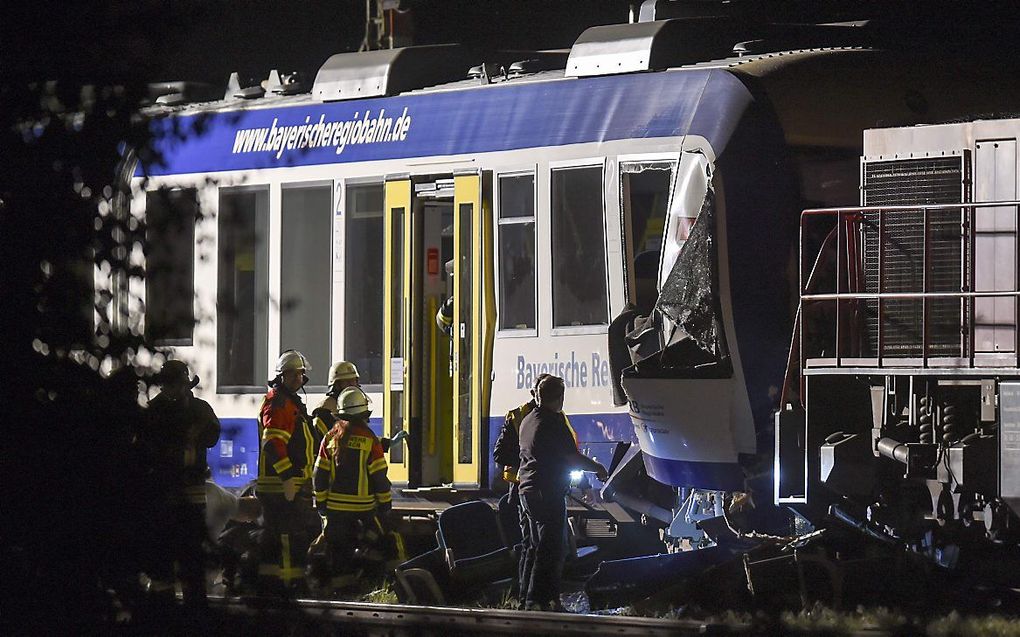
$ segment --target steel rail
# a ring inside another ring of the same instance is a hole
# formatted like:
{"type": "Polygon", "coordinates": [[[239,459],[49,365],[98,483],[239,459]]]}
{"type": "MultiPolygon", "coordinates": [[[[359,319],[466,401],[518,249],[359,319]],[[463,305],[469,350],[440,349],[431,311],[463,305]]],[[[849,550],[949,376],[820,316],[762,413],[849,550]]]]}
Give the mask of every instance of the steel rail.
{"type": "Polygon", "coordinates": [[[717,634],[741,634],[750,631],[749,626],[711,624],[702,621],[625,616],[523,611],[503,609],[440,607],[308,599],[281,600],[276,599],[209,596],[210,611],[221,611],[237,618],[245,617],[262,622],[286,621],[302,614],[306,620],[342,628],[344,633],[399,635],[403,634],[451,636],[465,634],[509,635],[626,635],[659,636],[717,634]]]}

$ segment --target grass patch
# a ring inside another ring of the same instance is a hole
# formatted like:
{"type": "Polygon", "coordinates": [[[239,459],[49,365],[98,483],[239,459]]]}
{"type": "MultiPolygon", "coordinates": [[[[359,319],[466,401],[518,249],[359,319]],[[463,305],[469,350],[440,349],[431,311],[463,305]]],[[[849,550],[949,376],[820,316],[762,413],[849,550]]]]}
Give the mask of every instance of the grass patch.
{"type": "Polygon", "coordinates": [[[930,637],[954,637],[958,635],[963,635],[979,637],[1010,637],[1020,635],[1020,619],[997,615],[992,615],[981,617],[965,617],[954,611],[945,617],[934,620],[928,624],[926,633],[930,637]]]}
{"type": "Polygon", "coordinates": [[[391,584],[385,582],[382,587],[365,594],[360,597],[359,601],[370,603],[387,604],[395,604],[399,603],[398,597],[391,584]]]}
{"type": "Polygon", "coordinates": [[[817,603],[812,608],[796,612],[785,612],[780,615],[780,624],[790,630],[810,634],[821,632],[829,634],[847,634],[866,630],[897,631],[916,625],[912,619],[903,614],[882,607],[871,609],[859,607],[854,611],[838,611],[817,603]]]}

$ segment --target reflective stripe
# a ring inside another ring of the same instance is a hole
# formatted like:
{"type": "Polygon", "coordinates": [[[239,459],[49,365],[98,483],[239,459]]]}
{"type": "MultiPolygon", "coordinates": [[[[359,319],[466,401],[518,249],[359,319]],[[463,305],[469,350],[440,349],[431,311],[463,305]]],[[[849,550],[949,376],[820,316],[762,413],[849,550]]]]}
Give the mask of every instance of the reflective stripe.
{"type": "Polygon", "coordinates": [[[392,493],[388,491],[384,493],[379,493],[375,496],[377,500],[381,503],[386,503],[392,501],[392,493]]]}
{"type": "Polygon", "coordinates": [[[268,428],[264,430],[262,437],[264,441],[274,438],[279,438],[286,442],[290,440],[292,434],[284,430],[273,428],[268,428]]]}
{"type": "Polygon", "coordinates": [[[359,503],[372,502],[376,499],[374,495],[361,495],[343,494],[331,492],[328,497],[329,501],[340,502],[359,503]]]}
{"type": "Polygon", "coordinates": [[[368,465],[368,473],[371,474],[387,468],[387,464],[385,458],[381,457],[368,465]]]}
{"type": "MultiPolygon", "coordinates": [[[[367,473],[363,470],[359,470],[358,475],[358,491],[359,495],[367,495],[369,492],[367,482],[367,473]]],[[[366,462],[369,451],[368,449],[361,449],[359,452],[359,467],[363,467],[367,464],[366,462]]]]}
{"type": "Polygon", "coordinates": [[[313,435],[307,418],[302,418],[302,424],[304,435],[305,448],[304,451],[305,458],[304,473],[310,476],[315,458],[316,450],[312,448],[313,435]]]}
{"type": "Polygon", "coordinates": [[[285,582],[289,582],[291,578],[290,573],[292,569],[290,550],[290,539],[289,534],[281,534],[281,554],[282,558],[281,571],[281,575],[285,582]]]}
{"type": "Polygon", "coordinates": [[[293,466],[289,458],[284,458],[273,464],[273,468],[278,474],[282,474],[284,472],[288,470],[293,466]]]}
{"type": "Polygon", "coordinates": [[[330,510],[338,511],[361,512],[373,511],[376,506],[374,501],[366,504],[340,503],[329,501],[326,506],[330,510]]]}
{"type": "Polygon", "coordinates": [[[397,551],[397,556],[396,560],[402,563],[407,560],[405,547],[402,535],[396,531],[390,533],[390,534],[394,541],[397,551]]]}

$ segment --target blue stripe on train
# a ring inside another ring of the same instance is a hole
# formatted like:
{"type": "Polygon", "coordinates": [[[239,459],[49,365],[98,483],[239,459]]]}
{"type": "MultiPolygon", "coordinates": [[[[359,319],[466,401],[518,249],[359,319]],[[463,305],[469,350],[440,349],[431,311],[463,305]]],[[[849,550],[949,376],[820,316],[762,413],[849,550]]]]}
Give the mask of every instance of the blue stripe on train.
{"type": "MultiPolygon", "coordinates": [[[[608,413],[606,414],[569,414],[569,421],[577,434],[580,447],[589,455],[609,467],[617,443],[622,442],[636,443],[637,439],[630,416],[626,413],[608,413]]],[[[489,417],[489,448],[486,452],[488,465],[489,487],[498,488],[500,469],[493,461],[491,451],[504,422],[504,417],[489,417]]]]}
{"type": "MultiPolygon", "coordinates": [[[[219,442],[207,451],[207,459],[214,481],[221,486],[236,488],[243,487],[257,476],[259,445],[256,418],[221,418],[221,436],[219,442]]],[[[578,435],[582,448],[588,447],[589,454],[608,466],[617,441],[637,442],[629,414],[612,414],[583,414],[570,416],[570,421],[578,435]]],[[[503,423],[503,417],[489,417],[489,449],[484,450],[484,456],[489,465],[489,475],[493,480],[500,474],[491,457],[491,449],[503,423]]],[[[382,418],[371,418],[369,427],[378,435],[382,435],[382,418]]]]}
{"type": "Polygon", "coordinates": [[[728,72],[717,70],[690,70],[543,82],[362,100],[225,112],[199,113],[153,120],[154,148],[161,162],[146,167],[149,176],[372,161],[416,157],[456,155],[629,139],[676,137],[690,132],[705,137],[720,153],[751,96],[741,83],[728,72]],[[367,131],[369,141],[338,146],[343,130],[336,131],[332,123],[356,122],[367,131]],[[374,129],[389,130],[402,117],[409,118],[406,135],[377,140],[374,129]],[[255,137],[278,140],[285,150],[255,150],[244,142],[255,137]],[[368,126],[370,120],[392,120],[387,126],[368,126]]]}
{"type": "MultiPolygon", "coordinates": [[[[255,418],[222,418],[221,423],[221,436],[219,442],[207,451],[207,457],[214,481],[224,487],[241,488],[257,476],[259,443],[255,418]]],[[[645,454],[645,462],[650,474],[664,484],[695,484],[703,488],[726,490],[743,490],[743,472],[738,464],[722,463],[689,462],[659,458],[645,454]]],[[[629,414],[570,414],[570,421],[578,435],[580,446],[608,467],[617,442],[637,442],[629,414]]],[[[489,465],[490,486],[495,485],[500,472],[491,458],[491,449],[503,423],[503,417],[489,417],[489,449],[485,450],[486,461],[489,465]]],[[[370,428],[379,436],[382,432],[382,418],[372,418],[370,428]]]]}
{"type": "Polygon", "coordinates": [[[741,491],[745,489],[743,468],[737,463],[695,462],[660,458],[644,453],[643,458],[646,469],[651,477],[664,484],[671,485],[692,485],[704,489],[731,491],[741,491]]]}
{"type": "Polygon", "coordinates": [[[218,443],[207,450],[207,461],[212,473],[212,479],[222,487],[243,487],[250,481],[257,477],[260,444],[257,428],[257,418],[220,418],[221,434],[218,443]]]}
{"type": "MultiPolygon", "coordinates": [[[[257,477],[259,452],[260,448],[256,418],[220,418],[221,434],[219,441],[207,451],[207,460],[214,481],[222,487],[241,488],[257,477]]],[[[369,427],[379,436],[382,431],[382,418],[372,418],[369,427]]]]}

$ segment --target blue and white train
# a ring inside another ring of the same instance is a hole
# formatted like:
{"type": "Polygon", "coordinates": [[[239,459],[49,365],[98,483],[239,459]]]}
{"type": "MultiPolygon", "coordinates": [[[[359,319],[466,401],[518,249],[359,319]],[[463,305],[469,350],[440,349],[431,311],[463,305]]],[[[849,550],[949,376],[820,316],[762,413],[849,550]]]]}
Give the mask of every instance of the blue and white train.
{"type": "MultiPolygon", "coordinates": [[[[618,442],[637,443],[647,475],[669,487],[737,491],[772,453],[772,413],[778,404],[796,306],[796,227],[800,209],[857,202],[861,131],[877,125],[904,125],[1005,108],[1015,98],[1006,84],[990,95],[973,75],[949,65],[861,47],[784,50],[711,60],[684,43],[702,37],[698,24],[670,20],[589,28],[559,65],[549,54],[498,69],[467,58],[457,47],[441,46],[341,54],[328,59],[309,86],[281,83],[229,91],[222,101],[191,102],[185,85],[151,109],[155,156],[142,157],[134,174],[131,215],[172,220],[146,251],[147,282],[136,289],[147,332],[202,376],[199,392],[219,413],[226,433],[209,457],[219,483],[234,486],[248,482],[258,463],[255,416],[276,356],[288,347],[302,350],[312,361],[309,403],[325,390],[326,371],[333,360],[354,361],[375,407],[372,422],[379,432],[410,431],[410,445],[390,450],[390,478],[400,487],[489,488],[498,478],[489,453],[506,411],[525,401],[537,374],[552,372],[567,380],[566,410],[586,452],[609,465],[618,442]],[[625,340],[606,336],[629,304],[632,316],[652,315],[644,336],[625,340]],[[433,316],[449,295],[454,299],[453,339],[438,331],[433,316]]],[[[676,500],[645,511],[676,509],[676,500]]]]}

